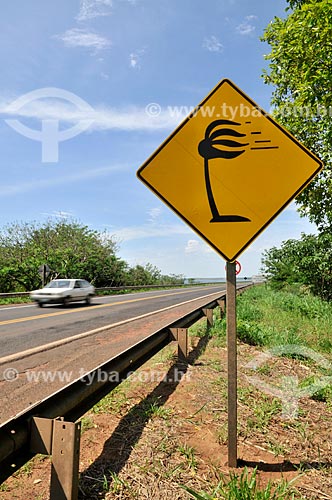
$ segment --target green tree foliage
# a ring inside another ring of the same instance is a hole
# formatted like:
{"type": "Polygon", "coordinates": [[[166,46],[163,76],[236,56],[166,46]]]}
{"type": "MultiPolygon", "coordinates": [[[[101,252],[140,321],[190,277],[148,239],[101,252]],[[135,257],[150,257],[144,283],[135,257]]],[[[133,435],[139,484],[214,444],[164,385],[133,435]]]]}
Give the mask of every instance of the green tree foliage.
{"type": "Polygon", "coordinates": [[[129,269],[127,273],[126,284],[145,285],[151,284],[151,285],[160,283],[161,274],[159,269],[154,266],[150,264],[145,265],[147,266],[137,265],[129,269]]]}
{"type": "Polygon", "coordinates": [[[38,271],[41,265],[47,264],[51,271],[48,280],[59,278],[79,278],[86,279],[97,287],[132,285],[143,285],[171,283],[183,283],[183,276],[163,276],[159,270],[150,264],[129,267],[127,263],[116,256],[117,247],[113,238],[106,232],[101,233],[79,223],[75,221],[67,221],[48,221],[43,224],[33,223],[14,223],[4,228],[0,233],[0,292],[29,291],[41,287],[41,277],[38,271]]]}
{"type": "Polygon", "coordinates": [[[184,280],[183,275],[162,275],[160,270],[155,266],[149,263],[144,266],[140,265],[137,265],[128,269],[126,275],[126,279],[125,284],[138,286],[140,285],[145,286],[143,285],[178,284],[183,284],[184,280]]]}
{"type": "Polygon", "coordinates": [[[49,221],[41,225],[36,223],[15,223],[5,228],[0,234],[0,283],[1,291],[30,290],[40,287],[41,281],[38,270],[42,264],[47,263],[51,271],[49,279],[77,277],[85,278],[97,286],[116,285],[121,284],[128,265],[115,255],[116,245],[112,238],[105,233],[100,234],[76,222],[49,221]]]}
{"type": "Polygon", "coordinates": [[[288,16],[284,19],[276,17],[266,28],[263,38],[271,47],[271,52],[265,57],[269,62],[269,71],[263,74],[265,82],[274,86],[272,101],[274,108],[274,116],[304,144],[321,158],[325,166],[324,171],[298,196],[297,201],[300,205],[300,212],[305,215],[321,229],[332,226],[332,167],[331,163],[332,123],[332,17],[332,0],[289,0],[290,10],[288,16]]]}
{"type": "Polygon", "coordinates": [[[278,288],[282,287],[286,284],[300,283],[308,286],[313,293],[328,301],[332,300],[332,234],[327,232],[316,235],[308,235],[302,234],[301,240],[288,240],[284,242],[280,248],[274,247],[264,252],[262,261],[263,263],[263,271],[272,285],[278,288]]]}

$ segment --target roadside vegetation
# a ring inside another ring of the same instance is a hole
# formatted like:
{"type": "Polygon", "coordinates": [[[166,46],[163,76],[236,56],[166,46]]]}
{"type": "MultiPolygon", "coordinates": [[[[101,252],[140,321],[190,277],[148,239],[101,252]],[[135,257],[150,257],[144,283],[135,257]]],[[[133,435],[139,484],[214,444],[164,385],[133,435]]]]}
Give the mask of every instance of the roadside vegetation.
{"type": "Polygon", "coordinates": [[[257,475],[257,468],[251,474],[246,467],[241,473],[237,473],[231,472],[229,478],[222,477],[218,485],[209,492],[199,492],[187,487],[183,488],[190,493],[191,497],[197,500],[278,500],[285,499],[283,500],[305,499],[291,487],[292,481],[289,482],[282,480],[276,485],[271,481],[263,488],[259,486],[257,475]]]}
{"type": "Polygon", "coordinates": [[[0,230],[0,293],[30,291],[41,287],[42,279],[39,273],[39,268],[46,263],[50,270],[48,280],[59,278],[82,278],[88,280],[96,287],[119,286],[140,286],[158,284],[183,283],[183,276],[175,275],[162,275],[161,271],[151,264],[131,266],[117,255],[117,244],[113,237],[107,232],[98,232],[76,221],[51,220],[42,224],[31,222],[14,223],[5,227],[0,230]]]}
{"type": "Polygon", "coordinates": [[[331,81],[331,66],[322,62],[332,60],[332,25],[330,21],[332,14],[332,0],[287,0],[286,16],[274,18],[266,27],[262,40],[268,44],[270,52],[265,56],[269,66],[263,71],[264,82],[271,86],[272,94],[271,104],[273,117],[290,132],[305,146],[322,160],[324,168],[295,199],[301,215],[307,216],[317,227],[317,234],[303,234],[299,240],[291,239],[283,242],[280,248],[275,247],[265,252],[263,259],[263,270],[272,286],[277,289],[294,284],[306,285],[310,291],[327,301],[332,300],[332,207],[331,182],[332,94],[328,91],[331,81]]]}
{"type": "Polygon", "coordinates": [[[291,239],[283,242],[280,248],[274,247],[264,252],[262,261],[263,267],[263,271],[269,282],[274,289],[280,289],[294,285],[302,285],[316,295],[327,301],[331,301],[332,297],[332,233],[328,230],[315,235],[309,235],[303,234],[300,240],[291,239]]]}

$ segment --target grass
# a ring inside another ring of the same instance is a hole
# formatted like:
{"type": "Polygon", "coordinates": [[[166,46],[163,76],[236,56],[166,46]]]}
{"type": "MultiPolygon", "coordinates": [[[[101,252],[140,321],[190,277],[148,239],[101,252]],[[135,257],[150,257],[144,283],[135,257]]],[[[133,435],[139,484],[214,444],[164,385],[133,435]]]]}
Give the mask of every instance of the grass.
{"type": "Polygon", "coordinates": [[[93,413],[100,414],[107,414],[111,412],[120,413],[122,409],[128,408],[129,403],[126,392],[126,388],[128,387],[128,381],[124,381],[122,384],[114,389],[96,404],[92,409],[93,413]]]}
{"type": "Polygon", "coordinates": [[[276,415],[280,414],[281,405],[279,401],[275,399],[272,399],[261,393],[261,396],[258,400],[257,398],[253,399],[253,417],[249,418],[247,422],[247,428],[252,429],[258,430],[263,433],[266,431],[271,421],[276,415]]]}
{"type": "Polygon", "coordinates": [[[300,500],[305,498],[298,494],[300,493],[294,491],[292,487],[292,482],[282,481],[275,485],[270,480],[264,488],[259,487],[256,468],[250,475],[246,467],[240,475],[231,472],[228,481],[223,475],[217,487],[209,492],[200,492],[196,491],[191,488],[184,486],[183,487],[191,496],[197,500],[272,500],[276,500],[287,499],[289,500],[296,499],[300,500]]]}
{"type": "MultiPolygon", "coordinates": [[[[280,349],[280,355],[296,359],[315,370],[316,374],[312,375],[302,382],[302,387],[318,388],[313,393],[312,398],[332,405],[332,340],[331,336],[332,326],[332,305],[312,295],[304,288],[294,287],[289,291],[274,291],[267,285],[250,288],[238,297],[237,304],[237,326],[238,338],[247,344],[274,349],[284,345],[289,347],[280,349]],[[325,361],[316,360],[316,353],[323,356],[325,361]]],[[[262,374],[269,375],[269,364],[264,364],[256,370],[262,374]]],[[[223,321],[219,326],[220,334],[225,334],[226,326],[223,321]]]]}
{"type": "Polygon", "coordinates": [[[332,327],[332,305],[308,293],[306,289],[293,287],[291,291],[274,291],[267,284],[257,287],[253,287],[239,296],[237,301],[238,335],[241,340],[250,344],[270,347],[285,344],[294,344],[298,343],[322,353],[332,354],[332,339],[330,334],[332,327]]]}
{"type": "Polygon", "coordinates": [[[19,303],[33,303],[29,297],[9,297],[7,298],[0,298],[0,305],[21,304],[19,303]]]}
{"type": "Polygon", "coordinates": [[[85,415],[81,420],[81,434],[88,430],[96,427],[96,425],[95,425],[92,417],[88,415],[85,415]]]}
{"type": "Polygon", "coordinates": [[[194,470],[198,469],[197,468],[197,461],[195,455],[195,450],[193,447],[189,446],[186,444],[182,445],[181,444],[178,448],[179,453],[185,458],[187,466],[191,469],[194,470]]]}

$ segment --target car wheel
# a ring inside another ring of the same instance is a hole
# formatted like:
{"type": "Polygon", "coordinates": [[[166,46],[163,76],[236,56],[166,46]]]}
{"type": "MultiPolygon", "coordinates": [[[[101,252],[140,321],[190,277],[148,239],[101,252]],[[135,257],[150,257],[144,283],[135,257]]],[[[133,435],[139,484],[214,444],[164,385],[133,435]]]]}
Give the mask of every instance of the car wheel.
{"type": "Polygon", "coordinates": [[[44,304],[41,302],[37,302],[38,307],[42,308],[44,304]]]}
{"type": "Polygon", "coordinates": [[[91,296],[87,296],[85,300],[85,301],[87,305],[91,305],[91,296]]]}
{"type": "Polygon", "coordinates": [[[70,297],[64,297],[63,300],[63,305],[66,306],[68,305],[70,301],[69,298],[70,297]]]}

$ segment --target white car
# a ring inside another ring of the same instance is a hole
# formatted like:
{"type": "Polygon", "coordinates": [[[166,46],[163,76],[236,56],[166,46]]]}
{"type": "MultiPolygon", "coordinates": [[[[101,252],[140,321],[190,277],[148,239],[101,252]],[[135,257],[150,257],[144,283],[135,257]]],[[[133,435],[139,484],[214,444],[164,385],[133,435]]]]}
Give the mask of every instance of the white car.
{"type": "Polygon", "coordinates": [[[95,288],[88,281],[80,279],[57,279],[49,282],[44,288],[30,292],[30,298],[37,303],[39,307],[43,307],[43,305],[52,303],[56,304],[58,303],[66,305],[70,302],[79,301],[84,301],[88,304],[91,304],[91,299],[95,294],[95,288]]]}

